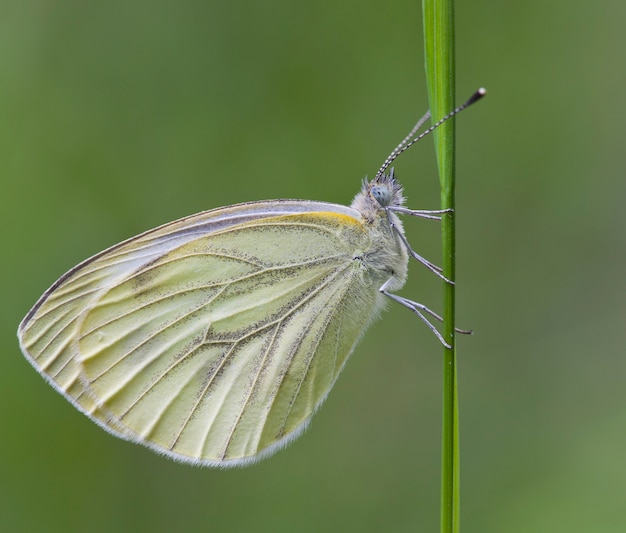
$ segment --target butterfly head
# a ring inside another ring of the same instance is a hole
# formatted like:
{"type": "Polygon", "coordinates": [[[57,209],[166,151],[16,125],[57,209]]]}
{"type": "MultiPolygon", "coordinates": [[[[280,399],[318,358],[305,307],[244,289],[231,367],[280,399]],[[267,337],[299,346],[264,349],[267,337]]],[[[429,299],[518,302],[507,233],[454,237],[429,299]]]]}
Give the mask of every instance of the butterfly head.
{"type": "Polygon", "coordinates": [[[384,209],[390,206],[400,206],[404,204],[405,200],[403,193],[403,186],[394,178],[394,169],[391,167],[389,174],[381,174],[376,177],[370,182],[364,181],[364,192],[384,209]]]}
{"type": "Polygon", "coordinates": [[[367,220],[371,221],[385,215],[386,207],[402,206],[405,202],[402,185],[394,178],[394,169],[392,168],[388,174],[380,174],[370,181],[366,177],[363,181],[362,189],[355,197],[352,203],[351,207],[360,212],[367,220]]]}

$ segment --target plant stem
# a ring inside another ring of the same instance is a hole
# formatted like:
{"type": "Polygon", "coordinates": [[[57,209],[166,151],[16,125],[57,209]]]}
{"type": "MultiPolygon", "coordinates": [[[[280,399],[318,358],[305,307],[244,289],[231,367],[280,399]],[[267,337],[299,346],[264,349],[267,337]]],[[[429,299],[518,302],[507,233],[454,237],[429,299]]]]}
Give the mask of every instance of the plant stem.
{"type": "MultiPolygon", "coordinates": [[[[443,337],[453,348],[444,350],[443,387],[442,433],[441,533],[460,533],[459,449],[458,403],[454,333],[455,286],[444,282],[443,337]]],[[[423,12],[426,70],[430,107],[433,124],[453,109],[455,104],[454,39],[454,6],[452,0],[423,0],[423,12]]],[[[441,209],[455,208],[454,192],[455,176],[454,143],[454,119],[450,119],[434,131],[434,137],[441,187],[441,209]]],[[[442,217],[443,274],[449,279],[455,280],[455,211],[442,217]]]]}

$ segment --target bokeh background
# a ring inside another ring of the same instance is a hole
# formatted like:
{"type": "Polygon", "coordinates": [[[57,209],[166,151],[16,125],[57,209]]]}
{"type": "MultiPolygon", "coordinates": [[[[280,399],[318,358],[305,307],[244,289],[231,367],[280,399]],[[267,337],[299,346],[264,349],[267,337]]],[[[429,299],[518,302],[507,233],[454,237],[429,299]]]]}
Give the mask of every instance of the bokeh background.
{"type": "MultiPolygon", "coordinates": [[[[286,197],[349,203],[366,174],[371,175],[426,108],[420,2],[320,1],[99,2],[10,0],[0,4],[0,225],[2,232],[0,331],[0,530],[15,532],[203,531],[222,532],[428,532],[438,530],[442,351],[433,335],[405,309],[393,305],[366,335],[309,431],[288,449],[254,467],[220,472],[180,465],[106,434],[46,385],[20,354],[15,335],[18,323],[42,292],[62,273],[91,254],[151,227],[202,210],[249,200],[286,197]]],[[[624,63],[626,6],[623,2],[503,2],[482,0],[457,3],[458,101],[484,84],[489,97],[458,117],[458,322],[476,335],[459,339],[462,475],[462,523],[464,532],[626,532],[626,288],[624,63]]],[[[432,141],[428,138],[399,159],[395,165],[413,208],[437,208],[439,195],[432,141]]],[[[440,309],[441,283],[417,264],[402,294],[440,309]]],[[[437,261],[440,251],[437,223],[408,220],[409,240],[426,256],[437,261]]]]}

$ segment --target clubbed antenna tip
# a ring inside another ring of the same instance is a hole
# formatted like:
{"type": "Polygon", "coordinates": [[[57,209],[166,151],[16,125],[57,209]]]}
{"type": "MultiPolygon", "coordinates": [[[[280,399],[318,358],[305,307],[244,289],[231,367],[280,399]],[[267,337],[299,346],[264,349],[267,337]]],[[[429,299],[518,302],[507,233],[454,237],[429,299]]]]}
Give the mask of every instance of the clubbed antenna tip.
{"type": "Polygon", "coordinates": [[[479,88],[465,103],[459,106],[446,115],[436,123],[415,137],[418,130],[430,116],[430,112],[427,112],[417,123],[411,131],[391,153],[387,158],[375,176],[380,177],[396,158],[418,141],[430,133],[446,121],[461,111],[483,98],[487,92],[485,88],[479,88]]]}
{"type": "Polygon", "coordinates": [[[467,101],[462,107],[464,108],[469,106],[476,102],[485,96],[487,92],[485,88],[479,88],[467,101]]]}

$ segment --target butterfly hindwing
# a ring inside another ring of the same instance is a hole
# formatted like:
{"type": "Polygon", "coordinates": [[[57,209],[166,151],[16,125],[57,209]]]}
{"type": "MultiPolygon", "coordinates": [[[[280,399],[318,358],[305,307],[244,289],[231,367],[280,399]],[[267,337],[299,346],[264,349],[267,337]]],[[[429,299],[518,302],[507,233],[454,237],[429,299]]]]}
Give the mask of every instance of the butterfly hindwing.
{"type": "Polygon", "coordinates": [[[333,204],[289,201],[271,203],[259,202],[212,211],[169,224],[107,250],[69,272],[42,297],[20,328],[22,344],[37,368],[79,408],[108,430],[127,439],[135,440],[181,460],[217,465],[236,464],[266,455],[298,434],[328,393],[351,350],[376,311],[378,294],[353,259],[369,248],[369,235],[354,210],[333,204]]]}

